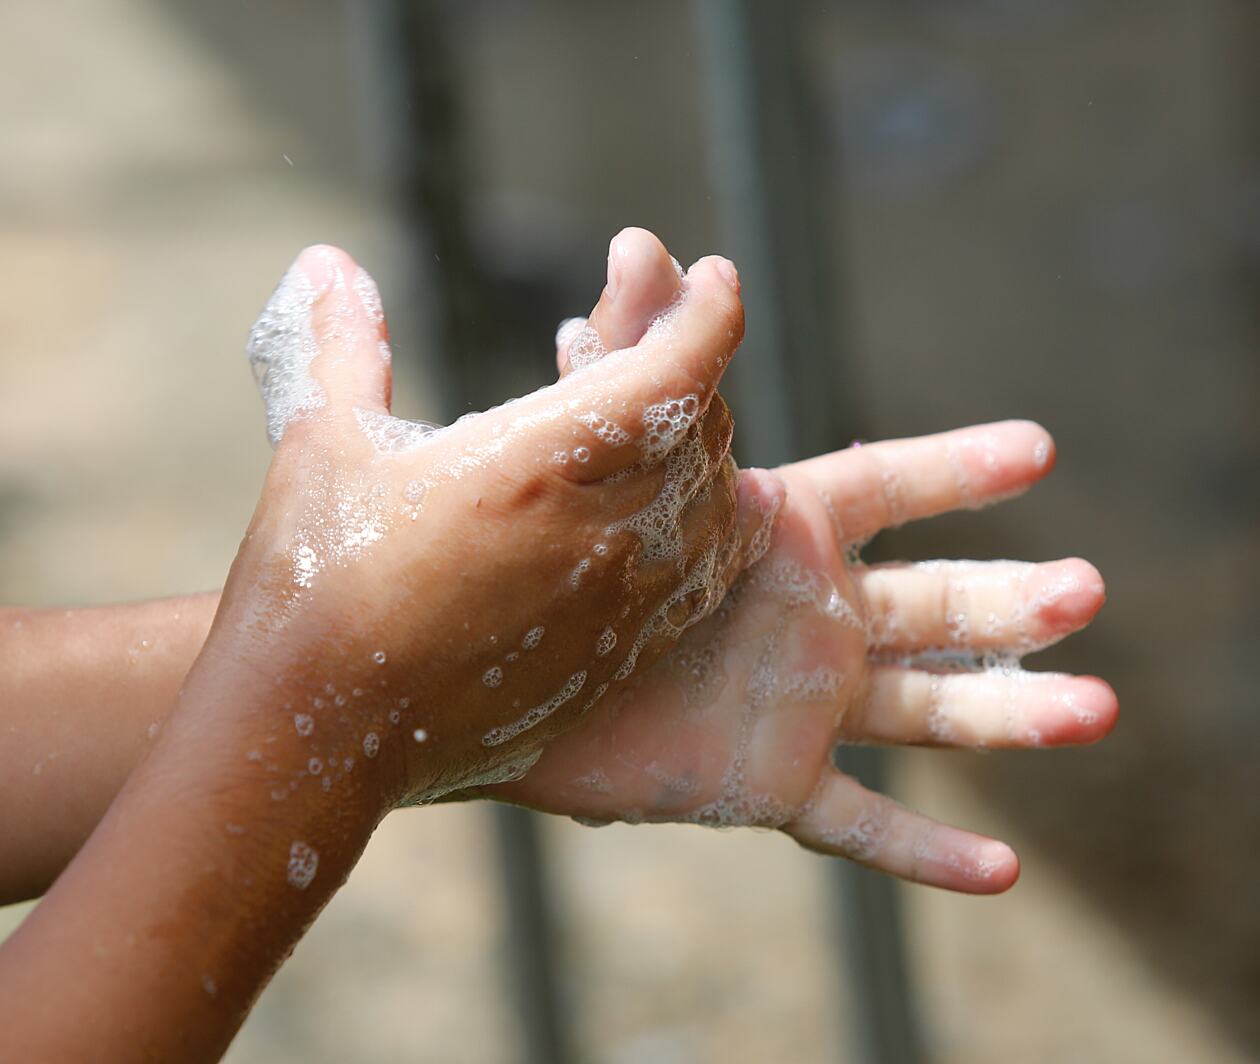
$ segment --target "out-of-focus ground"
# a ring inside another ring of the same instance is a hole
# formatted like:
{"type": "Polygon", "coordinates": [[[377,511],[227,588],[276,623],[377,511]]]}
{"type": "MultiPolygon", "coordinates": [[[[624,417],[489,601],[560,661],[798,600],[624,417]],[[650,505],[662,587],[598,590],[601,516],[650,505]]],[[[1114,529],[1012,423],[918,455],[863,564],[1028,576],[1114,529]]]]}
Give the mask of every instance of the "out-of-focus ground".
{"type": "MultiPolygon", "coordinates": [[[[1125,711],[1119,731],[1098,750],[1047,754],[896,754],[894,793],[913,806],[1013,841],[1025,860],[1022,883],[998,900],[906,889],[912,969],[936,1061],[1243,1062],[1260,1056],[1260,812],[1254,773],[1257,532],[1257,264],[1260,254],[1256,55],[1260,15],[1244,0],[1065,3],[953,0],[943,3],[810,5],[811,73],[836,140],[840,348],[865,435],[913,434],[1011,414],[1042,419],[1059,438],[1059,470],[1048,485],[1004,509],[909,528],[876,546],[884,556],[1089,556],[1107,575],[1113,599],[1095,627],[1045,659],[1112,679],[1125,711]]],[[[0,598],[22,604],[94,603],[202,589],[219,584],[245,525],[269,455],[241,347],[251,318],[297,248],[319,240],[344,244],[380,275],[387,307],[407,299],[388,271],[399,226],[357,172],[359,105],[339,7],[328,3],[204,4],[190,0],[8,0],[0,13],[0,598]]],[[[598,295],[604,242],[623,223],[655,227],[685,261],[711,250],[715,228],[701,147],[692,25],[682,4],[461,4],[458,35],[478,247],[506,291],[544,293],[526,302],[503,394],[548,372],[550,323],[598,295]]],[[[684,828],[588,829],[546,822],[572,1016],[584,1060],[610,1062],[839,1060],[846,1009],[826,863],[773,836],[684,828]]],[[[486,810],[444,806],[390,817],[350,880],[267,992],[228,1056],[234,1062],[513,1061],[519,1035],[505,990],[502,895],[486,810]]],[[[434,416],[402,336],[396,363],[399,411],[434,416]]],[[[21,908],[0,912],[0,929],[16,925],[21,908]]]]}

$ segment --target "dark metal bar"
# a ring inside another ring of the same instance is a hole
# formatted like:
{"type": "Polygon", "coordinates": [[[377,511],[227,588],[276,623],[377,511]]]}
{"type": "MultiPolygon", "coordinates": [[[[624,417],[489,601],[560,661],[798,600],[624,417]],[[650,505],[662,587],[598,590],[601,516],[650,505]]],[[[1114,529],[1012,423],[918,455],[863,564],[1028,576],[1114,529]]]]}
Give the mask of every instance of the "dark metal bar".
{"type": "Polygon", "coordinates": [[[529,1064],[566,1064],[577,1059],[571,1045],[570,1030],[561,1007],[562,993],[560,969],[555,953],[558,932],[548,886],[545,863],[545,849],[539,836],[539,814],[509,805],[496,805],[493,809],[508,922],[508,954],[529,1064]]]}
{"type": "MultiPolygon", "coordinates": [[[[393,328],[399,351],[414,351],[440,401],[441,413],[448,420],[472,407],[489,405],[485,386],[493,380],[479,309],[489,304],[469,239],[455,62],[450,21],[456,6],[436,0],[346,0],[345,7],[363,100],[362,131],[371,165],[369,176],[398,219],[399,243],[395,275],[404,297],[396,302],[411,314],[393,328]]],[[[535,814],[514,807],[496,806],[493,812],[505,903],[509,966],[523,1038],[522,1059],[530,1064],[565,1064],[574,1059],[560,1003],[561,985],[554,949],[558,931],[549,902],[542,847],[535,814]]]]}
{"type": "MultiPolygon", "coordinates": [[[[811,122],[798,5],[739,0],[695,0],[695,13],[705,92],[705,127],[713,184],[725,247],[737,261],[743,283],[748,330],[742,355],[733,362],[728,380],[738,427],[736,437],[741,459],[769,466],[834,449],[859,434],[854,406],[842,384],[840,351],[831,333],[836,291],[825,257],[831,237],[817,186],[822,170],[814,156],[820,125],[811,122]]],[[[919,1064],[924,1058],[907,972],[898,895],[893,881],[846,862],[836,862],[837,908],[852,1007],[846,1060],[860,1064],[919,1064]]],[[[836,759],[841,768],[876,788],[884,781],[883,758],[876,750],[843,750],[836,759]]]]}

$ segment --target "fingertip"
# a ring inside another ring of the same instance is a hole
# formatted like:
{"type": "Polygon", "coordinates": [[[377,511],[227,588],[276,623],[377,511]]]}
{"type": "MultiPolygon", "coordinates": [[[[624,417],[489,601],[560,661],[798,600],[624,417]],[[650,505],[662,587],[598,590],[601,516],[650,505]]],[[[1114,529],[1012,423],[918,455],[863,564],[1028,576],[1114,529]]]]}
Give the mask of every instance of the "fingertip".
{"type": "Polygon", "coordinates": [[[698,296],[711,304],[720,319],[720,326],[725,328],[726,342],[717,366],[720,372],[724,368],[744,337],[744,309],[739,293],[738,276],[731,261],[716,254],[699,259],[686,272],[686,285],[689,301],[698,296]]]}
{"type": "Polygon", "coordinates": [[[1066,678],[1064,688],[1057,693],[1044,711],[1046,741],[1044,745],[1088,745],[1103,739],[1113,731],[1118,720],[1119,704],[1115,692],[1107,682],[1095,676],[1075,676],[1066,678]]]}
{"type": "Polygon", "coordinates": [[[740,290],[740,284],[737,270],[733,262],[724,256],[714,254],[700,258],[687,269],[685,277],[688,282],[695,280],[698,274],[702,272],[707,273],[712,272],[733,294],[738,295],[740,290]]]}
{"type": "Polygon", "coordinates": [[[1069,564],[1075,568],[1077,579],[1084,588],[1089,591],[1099,600],[1100,604],[1106,600],[1106,588],[1104,579],[1097,567],[1087,560],[1079,557],[1074,556],[1063,560],[1065,564],[1069,564]]]}
{"type": "Polygon", "coordinates": [[[626,226],[621,229],[614,238],[614,241],[624,238],[629,239],[642,239],[648,241],[653,241],[659,244],[660,240],[655,234],[646,228],[634,226],[626,226]]]}
{"type": "Polygon", "coordinates": [[[1010,890],[1020,875],[1020,861],[1013,849],[1004,842],[958,829],[942,828],[937,835],[939,849],[934,860],[920,863],[918,881],[957,892],[974,895],[994,895],[1010,890]]]}
{"type": "Polygon", "coordinates": [[[993,839],[988,845],[988,854],[986,859],[992,864],[993,871],[983,882],[984,887],[989,888],[976,892],[981,894],[994,895],[1004,893],[1012,888],[1019,879],[1021,872],[1021,862],[1016,852],[1008,844],[993,839]]]}
{"type": "Polygon", "coordinates": [[[328,245],[314,245],[301,251],[294,265],[306,274],[316,292],[310,311],[310,328],[318,351],[311,364],[311,372],[326,391],[331,405],[338,408],[359,407],[387,413],[390,407],[392,388],[391,353],[381,296],[373,278],[344,250],[328,245]]]}
{"type": "Polygon", "coordinates": [[[981,507],[1019,496],[1049,473],[1055,461],[1054,443],[1048,432],[1035,422],[1024,420],[1008,420],[973,426],[944,434],[947,450],[963,489],[963,506],[981,507]]]}
{"type": "Polygon", "coordinates": [[[662,241],[652,232],[641,227],[629,226],[621,229],[611,240],[609,246],[609,258],[615,260],[646,259],[659,255],[667,255],[662,241]]]}
{"type": "Polygon", "coordinates": [[[633,346],[641,340],[650,323],[665,311],[677,298],[681,282],[674,262],[660,240],[646,229],[624,228],[609,244],[607,285],[590,316],[590,324],[606,351],[617,350],[633,346]]]}
{"type": "Polygon", "coordinates": [[[1105,585],[1099,571],[1086,560],[1076,557],[1039,565],[1035,584],[1032,590],[1032,606],[1042,624],[1050,631],[1056,633],[1075,630],[1089,623],[1098,613],[1105,601],[1105,585]]]}
{"type": "MultiPolygon", "coordinates": [[[[622,395],[645,407],[681,402],[694,404],[697,412],[703,415],[743,334],[742,302],[717,271],[716,256],[695,263],[687,275],[683,296],[655,314],[648,329],[631,349],[618,351],[597,361],[609,378],[620,378],[622,395]]],[[[604,331],[603,304],[601,300],[599,331],[604,331]]],[[[597,318],[593,313],[590,324],[594,326],[597,318]]]]}
{"type": "Polygon", "coordinates": [[[1019,858],[1010,846],[996,839],[985,839],[974,847],[968,855],[950,862],[952,868],[957,875],[941,885],[958,892],[980,896],[991,896],[1006,892],[1015,884],[1020,874],[1019,858]]]}
{"type": "Polygon", "coordinates": [[[1083,701],[1087,712],[1093,716],[1090,741],[1097,741],[1109,735],[1118,723],[1119,703],[1117,694],[1108,682],[1097,676],[1083,676],[1078,678],[1087,686],[1088,692],[1083,701]]]}
{"type": "Polygon", "coordinates": [[[299,253],[294,262],[294,267],[302,272],[318,294],[322,294],[356,270],[357,265],[351,256],[341,248],[326,244],[315,244],[305,248],[299,253]]]}
{"type": "Polygon", "coordinates": [[[1049,431],[1036,421],[1025,419],[1014,419],[1003,424],[1011,431],[1021,436],[1032,468],[1039,477],[1047,475],[1053,470],[1056,460],[1057,454],[1055,441],[1049,431]]]}

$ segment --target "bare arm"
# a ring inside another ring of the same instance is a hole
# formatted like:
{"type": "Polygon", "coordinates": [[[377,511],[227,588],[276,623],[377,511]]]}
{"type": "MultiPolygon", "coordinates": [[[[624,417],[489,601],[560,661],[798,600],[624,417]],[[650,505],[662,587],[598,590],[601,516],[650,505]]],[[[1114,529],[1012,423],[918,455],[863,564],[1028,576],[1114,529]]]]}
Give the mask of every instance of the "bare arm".
{"type": "MultiPolygon", "coordinates": [[[[219,1058],[265,982],[349,871],[384,807],[382,774],[361,774],[357,786],[332,793],[309,787],[281,802],[259,804],[265,766],[246,759],[274,718],[273,692],[220,653],[202,658],[164,732],[53,889],[0,951],[0,1026],[11,1059],[98,1061],[207,1061],[219,1058]]],[[[293,765],[305,757],[297,735],[268,752],[277,764],[293,765]]]]}
{"type": "Polygon", "coordinates": [[[203,643],[219,599],[218,592],[129,605],[69,610],[0,610],[0,855],[0,905],[42,894],[90,834],[156,734],[203,643]]]}

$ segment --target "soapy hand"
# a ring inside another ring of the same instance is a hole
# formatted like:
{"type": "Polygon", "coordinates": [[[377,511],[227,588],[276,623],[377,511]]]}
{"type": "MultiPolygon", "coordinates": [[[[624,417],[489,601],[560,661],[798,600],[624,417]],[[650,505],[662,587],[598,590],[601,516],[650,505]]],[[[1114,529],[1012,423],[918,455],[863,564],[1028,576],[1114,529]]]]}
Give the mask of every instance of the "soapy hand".
{"type": "MultiPolygon", "coordinates": [[[[769,471],[745,471],[740,491],[764,512],[763,533],[747,551],[752,562],[716,613],[687,632],[669,655],[603,700],[577,728],[551,744],[527,778],[486,791],[496,797],[589,821],[672,821],[779,828],[813,850],[840,855],[911,880],[975,894],[1003,891],[1018,877],[1018,859],[1005,844],[933,821],[867,789],[833,765],[837,743],[915,744],[948,747],[1044,747],[1095,741],[1111,730],[1118,710],[1114,694],[1101,679],[1022,671],[1017,659],[1086,625],[1104,602],[1104,587],[1096,569],[1079,558],[1040,565],[1005,561],[862,565],[855,549],[882,529],[954,509],[979,507],[1019,493],[1050,471],[1055,453],[1048,433],[1030,422],[1005,422],[928,437],[857,447],[769,471]]],[[[617,310],[600,303],[588,322],[567,322],[557,337],[558,365],[566,372],[575,342],[590,351],[635,342],[635,328],[673,295],[677,277],[660,242],[640,230],[620,236],[624,272],[617,310]],[[615,333],[601,345],[589,334],[615,333]]]]}
{"type": "MultiPolygon", "coordinates": [[[[249,346],[277,449],[263,496],[224,593],[209,645],[223,644],[276,689],[274,715],[258,724],[257,759],[277,801],[301,787],[336,792],[369,761],[385,779],[386,804],[424,800],[457,787],[516,777],[535,761],[546,739],[573,723],[716,607],[744,562],[743,544],[756,530],[738,527],[730,416],[714,389],[743,332],[737,277],[725,259],[701,259],[638,331],[636,343],[534,394],[442,429],[391,416],[389,353],[383,317],[374,283],[342,251],[315,247],[300,255],[254,328],[249,346]]],[[[759,505],[750,499],[744,512],[759,520],[759,505]]]]}

